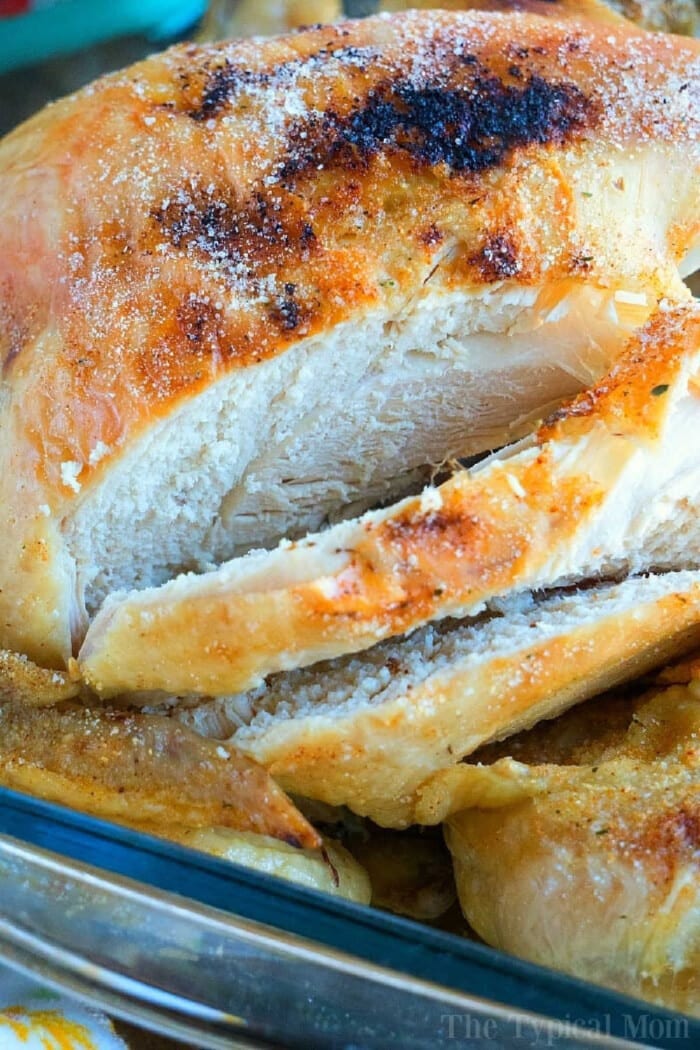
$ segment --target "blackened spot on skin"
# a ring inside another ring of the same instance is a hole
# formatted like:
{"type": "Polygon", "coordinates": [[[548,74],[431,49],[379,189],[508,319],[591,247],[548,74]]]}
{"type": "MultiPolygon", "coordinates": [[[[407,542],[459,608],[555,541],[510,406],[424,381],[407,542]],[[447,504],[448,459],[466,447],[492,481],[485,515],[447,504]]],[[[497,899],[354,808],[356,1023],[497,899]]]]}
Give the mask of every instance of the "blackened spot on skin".
{"type": "Polygon", "coordinates": [[[290,131],[288,157],[279,170],[281,179],[288,182],[304,172],[324,168],[363,168],[375,154],[407,153],[418,165],[446,165],[456,173],[478,173],[501,165],[514,150],[533,144],[560,143],[587,126],[594,115],[592,102],[572,83],[552,83],[534,74],[518,85],[506,84],[488,72],[478,72],[471,83],[463,87],[419,86],[403,81],[377,88],[350,114],[342,117],[330,109],[323,117],[304,121],[290,131]]]}
{"type": "Polygon", "coordinates": [[[390,542],[401,544],[417,542],[421,540],[441,540],[449,536],[451,542],[457,543],[466,540],[468,536],[478,530],[480,524],[478,519],[471,515],[463,515],[456,511],[437,511],[426,516],[419,514],[415,516],[409,515],[389,520],[383,525],[390,542]]]}
{"type": "Polygon", "coordinates": [[[306,248],[315,243],[316,241],[316,236],[311,223],[305,222],[302,226],[300,238],[300,243],[302,248],[306,248]]]}
{"type": "MultiPolygon", "coordinates": [[[[213,262],[222,276],[234,283],[240,279],[247,281],[264,280],[297,263],[302,253],[307,257],[321,250],[310,224],[299,210],[295,212],[293,200],[278,210],[258,191],[244,201],[238,201],[229,186],[204,190],[183,192],[150,213],[160,239],[170,243],[174,248],[213,262]]],[[[193,351],[218,347],[218,318],[211,304],[194,297],[187,300],[178,314],[178,326],[193,351]]],[[[312,295],[301,301],[296,283],[287,281],[273,302],[268,315],[281,332],[290,333],[309,322],[319,305],[312,295]]]]}
{"type": "Polygon", "coordinates": [[[515,247],[511,239],[506,234],[498,234],[488,239],[485,245],[471,260],[478,269],[484,281],[497,281],[517,275],[521,268],[515,247]]]}
{"type": "Polygon", "coordinates": [[[423,230],[419,235],[419,240],[428,248],[440,243],[443,239],[443,234],[433,222],[427,229],[423,230]]]}
{"type": "MultiPolygon", "coordinates": [[[[250,88],[271,85],[284,85],[285,79],[296,72],[304,63],[307,67],[325,62],[330,58],[340,62],[352,62],[359,70],[374,57],[375,50],[367,47],[342,47],[334,49],[329,45],[302,59],[295,59],[277,64],[271,71],[253,71],[227,61],[208,70],[203,70],[205,80],[198,101],[184,110],[194,121],[203,121],[217,117],[236,96],[240,92],[250,88]]],[[[188,95],[191,91],[191,77],[185,71],[180,78],[182,88],[188,95]]]]}
{"type": "Polygon", "coordinates": [[[280,298],[272,313],[274,319],[284,331],[290,332],[295,330],[298,326],[301,320],[301,309],[296,297],[296,284],[288,282],[284,287],[284,296],[280,298]]]}
{"type": "Polygon", "coordinates": [[[217,339],[216,318],[216,312],[211,303],[195,296],[191,296],[182,303],[178,309],[177,314],[178,324],[193,353],[197,353],[201,348],[212,350],[211,344],[217,339]]]}
{"type": "Polygon", "coordinates": [[[222,263],[244,263],[256,270],[265,263],[282,262],[286,258],[297,255],[300,243],[308,250],[315,245],[315,237],[307,222],[297,220],[288,209],[276,210],[261,192],[256,192],[245,201],[239,202],[229,186],[210,191],[193,191],[168,202],[151,213],[166,240],[176,248],[192,250],[222,263]]]}
{"type": "Polygon", "coordinates": [[[282,836],[281,841],[282,841],[291,846],[300,850],[304,845],[298,837],[290,833],[282,836]]]}
{"type": "Polygon", "coordinates": [[[235,66],[227,60],[225,63],[212,69],[208,74],[198,103],[186,111],[188,116],[197,121],[204,121],[218,116],[239,90],[267,83],[270,79],[270,73],[258,73],[235,66]]]}
{"type": "Polygon", "coordinates": [[[547,417],[543,424],[543,430],[545,431],[570,418],[590,416],[595,410],[598,402],[598,396],[593,391],[588,391],[579,395],[574,402],[563,406],[557,409],[547,417]]]}
{"type": "Polygon", "coordinates": [[[572,257],[571,264],[572,271],[576,273],[588,273],[592,268],[594,260],[593,256],[584,254],[577,254],[572,257]]]}

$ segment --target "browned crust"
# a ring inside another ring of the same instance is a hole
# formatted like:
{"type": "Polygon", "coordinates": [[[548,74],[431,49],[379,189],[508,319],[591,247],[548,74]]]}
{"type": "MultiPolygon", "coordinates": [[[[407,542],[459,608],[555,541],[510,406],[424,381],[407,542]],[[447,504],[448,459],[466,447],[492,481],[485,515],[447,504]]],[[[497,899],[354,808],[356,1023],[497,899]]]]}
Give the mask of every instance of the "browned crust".
{"type": "Polygon", "coordinates": [[[321,844],[318,834],[260,766],[230,746],[218,746],[167,718],[100,709],[72,708],[35,710],[28,707],[10,706],[0,709],[0,784],[132,826],[150,822],[187,828],[222,826],[280,838],[296,846],[316,848],[321,844]]]}
{"type": "Polygon", "coordinates": [[[37,706],[53,705],[77,696],[80,690],[79,682],[72,680],[68,674],[41,668],[24,657],[16,653],[0,650],[0,704],[15,703],[37,706]]]}

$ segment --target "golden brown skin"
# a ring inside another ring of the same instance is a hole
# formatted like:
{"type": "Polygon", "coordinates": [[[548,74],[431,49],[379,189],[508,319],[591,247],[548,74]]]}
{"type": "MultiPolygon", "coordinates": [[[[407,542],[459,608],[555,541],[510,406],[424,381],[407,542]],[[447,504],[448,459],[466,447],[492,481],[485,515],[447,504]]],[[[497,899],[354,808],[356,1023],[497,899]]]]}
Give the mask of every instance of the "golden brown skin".
{"type": "Polygon", "coordinates": [[[633,701],[622,696],[593,701],[525,734],[478,752],[468,764],[438,775],[424,790],[422,812],[447,816],[446,837],[452,852],[462,908],[470,924],[487,942],[519,955],[691,1013],[700,1014],[700,695],[697,688],[673,688],[633,701]]]}
{"type": "Polygon", "coordinates": [[[0,650],[0,704],[15,703],[37,706],[51,706],[76,697],[80,691],[79,680],[74,680],[68,673],[48,670],[35,665],[25,657],[5,650],[0,650]]]}
{"type": "Polygon", "coordinates": [[[39,114],[0,143],[0,505],[3,509],[3,549],[0,555],[0,646],[25,653],[44,666],[64,667],[78,633],[75,568],[62,528],[66,517],[149,430],[228,371],[266,360],[302,340],[385,307],[394,315],[430,282],[433,290],[542,286],[555,302],[579,284],[682,297],[677,267],[700,234],[697,164],[699,44],[646,35],[628,29],[512,14],[418,12],[318,28],[276,40],[202,46],[184,45],[96,83],[39,114]],[[609,174],[621,157],[659,171],[666,217],[635,213],[634,190],[609,174]]]}
{"type": "Polygon", "coordinates": [[[271,836],[309,849],[320,846],[319,836],[261,767],[232,748],[206,740],[181,725],[160,716],[136,715],[100,709],[33,710],[27,707],[9,706],[0,709],[0,784],[101,817],[128,824],[138,822],[194,828],[219,826],[271,836]]]}

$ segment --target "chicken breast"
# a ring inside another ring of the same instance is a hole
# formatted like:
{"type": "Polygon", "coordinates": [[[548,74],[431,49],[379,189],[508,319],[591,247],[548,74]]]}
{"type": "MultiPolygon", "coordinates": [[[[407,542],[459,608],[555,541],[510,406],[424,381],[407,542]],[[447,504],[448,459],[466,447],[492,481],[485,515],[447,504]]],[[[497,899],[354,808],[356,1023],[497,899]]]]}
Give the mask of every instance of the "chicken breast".
{"type": "Polygon", "coordinates": [[[158,585],[184,569],[204,570],[242,552],[319,528],[328,520],[419,488],[444,458],[482,454],[533,428],[532,420],[603,374],[660,296],[688,296],[679,276],[691,266],[700,231],[699,155],[700,44],[644,35],[628,28],[515,14],[420,12],[319,28],[275,40],[180,47],[103,80],[41,113],[0,143],[0,496],[3,542],[0,558],[0,646],[25,654],[43,666],[62,668],[77,647],[94,612],[115,589],[158,585]]]}
{"type": "Polygon", "coordinates": [[[700,571],[637,578],[543,598],[524,596],[503,604],[487,619],[472,625],[445,620],[361,654],[274,676],[258,689],[233,697],[189,703],[181,701],[170,713],[203,735],[227,741],[265,766],[279,783],[296,795],[346,807],[387,827],[404,827],[414,822],[422,785],[437,771],[452,767],[487,741],[504,738],[616,684],[638,676],[696,645],[700,637],[700,571]]]}
{"type": "Polygon", "coordinates": [[[407,632],[435,618],[480,615],[489,600],[532,589],[558,587],[591,578],[699,566],[700,453],[691,436],[700,427],[700,303],[662,309],[630,344],[621,360],[598,385],[576,398],[541,427],[534,436],[414,498],[269,553],[254,553],[203,576],[184,576],[159,588],[110,598],[92,624],[81,653],[81,669],[92,686],[107,695],[142,690],[221,695],[257,685],[269,674],[370,647],[381,639],[407,632]]]}
{"type": "Polygon", "coordinates": [[[471,926],[490,944],[531,960],[700,1016],[700,692],[697,683],[633,700],[623,696],[590,702],[555,721],[474,756],[474,762],[440,775],[426,788],[419,814],[432,818],[449,815],[445,835],[453,856],[461,906],[471,926]]]}

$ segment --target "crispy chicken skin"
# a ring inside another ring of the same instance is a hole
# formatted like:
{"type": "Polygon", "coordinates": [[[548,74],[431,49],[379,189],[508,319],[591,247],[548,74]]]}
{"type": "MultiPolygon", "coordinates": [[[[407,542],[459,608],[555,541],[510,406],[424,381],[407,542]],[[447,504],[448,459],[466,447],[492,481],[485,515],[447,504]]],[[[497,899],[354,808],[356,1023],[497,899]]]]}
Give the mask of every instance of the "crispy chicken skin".
{"type": "Polygon", "coordinates": [[[72,705],[40,710],[21,704],[0,705],[0,784],[89,813],[130,825],[150,823],[163,827],[200,828],[224,827],[275,837],[310,849],[320,846],[320,837],[262,767],[235,750],[209,741],[167,718],[72,705]]]}
{"type": "Polygon", "coordinates": [[[479,751],[469,763],[440,775],[424,788],[420,817],[447,816],[446,837],[453,856],[462,909],[470,924],[489,943],[513,953],[700,1016],[700,692],[696,683],[631,700],[623,695],[590,702],[519,737],[479,751]]]}
{"type": "MultiPolygon", "coordinates": [[[[47,108],[0,143],[0,502],[3,512],[0,564],[0,646],[25,653],[43,666],[63,667],[87,626],[84,585],[92,554],[71,548],[71,523],[129,464],[129,457],[205,391],[215,397],[217,381],[245,368],[251,376],[297,344],[378,313],[393,324],[421,295],[532,290],[542,318],[583,285],[610,295],[610,310],[643,320],[658,295],[684,296],[677,269],[697,241],[700,223],[697,181],[698,43],[603,25],[565,22],[519,14],[416,12],[311,30],[277,40],[177,47],[47,108]],[[654,208],[644,203],[654,187],[654,208]]],[[[149,529],[165,546],[170,532],[158,517],[160,500],[135,501],[100,548],[105,563],[128,527],[136,551],[149,529]]],[[[187,473],[173,499],[189,507],[197,490],[187,473]]],[[[185,539],[174,564],[188,568],[194,556],[185,539]]],[[[94,522],[109,521],[97,504],[94,522]]],[[[133,476],[137,492],[148,478],[133,476]]],[[[149,583],[147,564],[138,585],[149,583]]]]}

